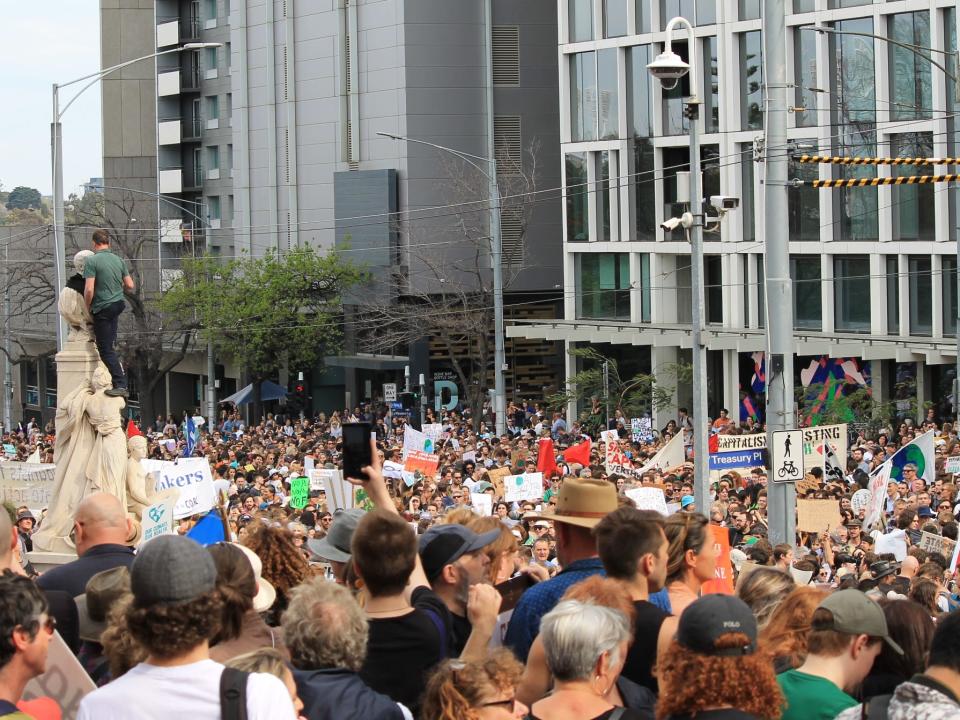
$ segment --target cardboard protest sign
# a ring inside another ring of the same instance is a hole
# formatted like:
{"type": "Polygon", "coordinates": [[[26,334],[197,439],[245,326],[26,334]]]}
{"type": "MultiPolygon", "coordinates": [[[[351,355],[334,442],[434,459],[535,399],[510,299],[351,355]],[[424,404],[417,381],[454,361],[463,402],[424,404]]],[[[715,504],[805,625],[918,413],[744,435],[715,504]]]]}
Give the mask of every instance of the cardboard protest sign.
{"type": "Polygon", "coordinates": [[[529,574],[523,573],[494,587],[501,594],[501,604],[496,626],[491,638],[489,646],[491,649],[503,646],[508,625],[513,612],[522,595],[533,583],[529,574]]]}
{"type": "Polygon", "coordinates": [[[405,459],[402,474],[404,481],[408,487],[412,487],[417,482],[423,479],[431,479],[435,477],[439,464],[439,456],[421,451],[411,450],[405,459]]]}
{"type": "Polygon", "coordinates": [[[53,500],[53,490],[55,482],[55,466],[51,464],[40,464],[17,462],[2,462],[0,466],[0,501],[9,502],[15,506],[25,505],[33,509],[39,509],[50,506],[53,500]]]}
{"type": "Polygon", "coordinates": [[[654,487],[642,487],[626,490],[625,495],[629,498],[634,501],[638,509],[645,510],[653,510],[665,516],[669,514],[664,493],[662,489],[654,487]]]}
{"type": "Polygon", "coordinates": [[[88,694],[97,688],[60,635],[56,631],[48,644],[46,669],[44,673],[30,680],[24,688],[23,699],[30,700],[42,697],[52,698],[60,706],[64,720],[76,718],[81,700],[88,694]]]}
{"type": "Polygon", "coordinates": [[[471,503],[475,511],[482,516],[488,516],[492,515],[493,499],[488,493],[471,493],[471,503]]]}
{"type": "Polygon", "coordinates": [[[431,440],[436,444],[442,439],[443,433],[443,425],[439,423],[433,423],[431,424],[423,424],[421,429],[423,434],[430,440],[431,440]]]}
{"type": "Polygon", "coordinates": [[[489,480],[494,486],[496,496],[503,497],[505,493],[505,478],[511,474],[510,468],[496,468],[488,471],[489,480]]]}
{"type": "Polygon", "coordinates": [[[504,480],[504,499],[508,502],[517,502],[525,500],[543,500],[543,473],[537,472],[508,476],[504,480]]]}
{"type": "Polygon", "coordinates": [[[945,472],[955,474],[960,474],[960,456],[950,456],[946,458],[945,465],[945,472]]]}
{"type": "Polygon", "coordinates": [[[950,539],[930,532],[922,531],[919,547],[929,553],[938,553],[948,557],[952,557],[956,541],[950,539]]]}
{"type": "Polygon", "coordinates": [[[836,500],[815,500],[797,499],[797,530],[819,534],[830,529],[836,529],[842,522],[839,506],[836,500]]]}
{"type": "Polygon", "coordinates": [[[702,587],[701,594],[715,593],[724,594],[733,594],[734,590],[732,565],[730,555],[730,549],[728,529],[720,526],[708,525],[717,554],[716,575],[715,579],[705,582],[702,587]]]}
{"type": "Polygon", "coordinates": [[[174,533],[174,519],[173,515],[174,505],[173,499],[168,499],[144,508],[141,522],[142,532],[141,547],[150,540],[161,535],[174,533]]]}
{"type": "Polygon", "coordinates": [[[290,495],[289,506],[299,510],[303,509],[307,504],[309,500],[310,480],[308,477],[296,477],[291,480],[290,495]]]}
{"type": "Polygon", "coordinates": [[[867,489],[862,489],[855,492],[851,498],[851,508],[855,515],[859,515],[861,510],[866,511],[871,502],[871,492],[867,489]]]}
{"type": "Polygon", "coordinates": [[[193,457],[170,461],[163,461],[148,459],[141,460],[141,465],[148,474],[155,473],[157,493],[172,488],[179,490],[179,496],[174,509],[174,518],[178,519],[207,512],[216,504],[216,495],[209,463],[207,459],[202,457],[193,457]]]}

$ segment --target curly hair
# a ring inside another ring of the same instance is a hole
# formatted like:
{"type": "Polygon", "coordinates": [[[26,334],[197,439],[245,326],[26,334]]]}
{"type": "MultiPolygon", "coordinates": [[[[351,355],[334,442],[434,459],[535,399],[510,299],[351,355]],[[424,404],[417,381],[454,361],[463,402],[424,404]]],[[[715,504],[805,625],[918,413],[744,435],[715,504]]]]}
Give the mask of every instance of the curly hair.
{"type": "Polygon", "coordinates": [[[792,591],[771,614],[766,624],[760,631],[759,644],[761,651],[770,659],[783,658],[793,667],[798,667],[807,656],[807,638],[811,628],[812,616],[818,605],[829,593],[821,589],[809,586],[802,586],[792,591]]]}
{"type": "Polygon", "coordinates": [[[133,595],[129,593],[116,600],[108,612],[107,619],[107,626],[101,635],[100,639],[103,649],[103,653],[108,661],[111,680],[119,677],[147,658],[147,652],[136,640],[130,632],[127,623],[127,613],[133,601],[133,595]]]}
{"type": "MultiPolygon", "coordinates": [[[[6,666],[16,654],[16,648],[13,641],[13,632],[18,627],[29,632],[31,641],[40,630],[40,616],[48,611],[48,603],[45,594],[30,580],[24,576],[15,574],[5,569],[0,576],[0,633],[0,667],[6,666]]],[[[5,538],[9,541],[9,530],[5,538]]]]}
{"type": "Polygon", "coordinates": [[[260,525],[244,538],[243,544],[257,554],[262,564],[261,576],[273,585],[277,592],[277,600],[274,607],[281,610],[286,608],[290,591],[310,577],[313,573],[307,560],[294,542],[292,532],[284,528],[260,525]]]}
{"type": "MultiPolygon", "coordinates": [[[[693,715],[710,708],[731,707],[767,720],[777,720],[781,714],[783,698],[769,659],[760,653],[744,656],[709,656],[689,650],[673,640],[660,664],[658,674],[660,692],[656,708],[657,720],[676,715],[693,715]]],[[[741,647],[750,643],[750,638],[742,633],[727,633],[718,638],[715,645],[718,649],[741,647]]]]}
{"type": "Polygon", "coordinates": [[[362,610],[346,588],[321,578],[315,578],[292,590],[289,605],[282,619],[284,641],[290,653],[292,664],[299,669],[312,670],[327,668],[345,668],[355,672],[359,671],[365,661],[368,636],[368,625],[362,610]]]}
{"type": "Polygon", "coordinates": [[[219,630],[223,608],[223,601],[218,591],[214,590],[182,603],[138,607],[132,602],[126,612],[126,623],[133,638],[152,656],[163,659],[176,657],[183,654],[215,636],[219,630]]]}
{"type": "Polygon", "coordinates": [[[502,693],[511,692],[519,684],[523,671],[523,666],[507,648],[499,648],[489,652],[484,659],[465,663],[455,660],[448,660],[437,667],[428,681],[424,695],[421,716],[433,720],[479,720],[480,716],[475,709],[482,702],[502,693]]]}

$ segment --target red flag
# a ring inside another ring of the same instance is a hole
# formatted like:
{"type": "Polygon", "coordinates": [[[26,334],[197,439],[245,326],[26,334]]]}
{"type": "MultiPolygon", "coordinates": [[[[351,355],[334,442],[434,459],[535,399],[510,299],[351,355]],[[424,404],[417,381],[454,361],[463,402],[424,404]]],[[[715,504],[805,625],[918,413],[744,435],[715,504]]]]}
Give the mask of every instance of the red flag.
{"type": "Polygon", "coordinates": [[[135,423],[129,419],[127,429],[127,435],[128,439],[137,436],[142,436],[142,433],[135,423]]]}
{"type": "Polygon", "coordinates": [[[564,460],[569,463],[578,463],[583,466],[588,466],[590,463],[591,441],[588,437],[585,441],[568,448],[563,453],[564,460]]]}
{"type": "Polygon", "coordinates": [[[556,463],[556,456],[553,442],[550,438],[540,439],[536,470],[544,474],[544,479],[558,473],[558,467],[556,463]]]}

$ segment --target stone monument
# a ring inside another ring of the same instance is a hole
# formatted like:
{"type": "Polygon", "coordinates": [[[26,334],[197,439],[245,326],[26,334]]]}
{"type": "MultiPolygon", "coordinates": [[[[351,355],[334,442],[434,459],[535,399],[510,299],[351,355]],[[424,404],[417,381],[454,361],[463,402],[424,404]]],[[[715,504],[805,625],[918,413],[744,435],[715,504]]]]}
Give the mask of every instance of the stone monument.
{"type": "MultiPolygon", "coordinates": [[[[74,511],[81,500],[94,492],[107,492],[118,497],[124,506],[128,506],[128,453],[122,413],[126,403],[123,398],[107,396],[103,392],[112,387],[110,373],[100,359],[94,340],[91,317],[74,276],[60,294],[58,309],[71,328],[64,346],[56,356],[58,399],[55,419],[56,435],[54,453],[55,468],[53,498],[41,527],[33,537],[35,547],[42,551],[61,553],[76,552],[71,538],[74,511]]],[[[82,281],[83,264],[91,252],[82,251],[74,257],[74,265],[82,281]]],[[[151,497],[138,485],[137,500],[151,497]]],[[[141,505],[137,502],[133,519],[138,519],[141,505]]]]}

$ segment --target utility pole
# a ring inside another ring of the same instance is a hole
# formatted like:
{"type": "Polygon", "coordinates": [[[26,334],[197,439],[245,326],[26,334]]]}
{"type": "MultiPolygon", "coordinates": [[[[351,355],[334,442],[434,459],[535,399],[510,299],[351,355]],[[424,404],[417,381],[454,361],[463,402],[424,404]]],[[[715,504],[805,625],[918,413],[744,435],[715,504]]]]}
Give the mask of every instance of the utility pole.
{"type": "Polygon", "coordinates": [[[603,366],[604,395],[605,401],[605,409],[606,423],[605,430],[610,430],[610,416],[609,393],[609,361],[604,361],[603,366]]]}
{"type": "MultiPolygon", "coordinates": [[[[766,393],[767,446],[772,453],[774,431],[790,429],[794,426],[794,384],[792,296],[792,284],[789,272],[789,236],[784,230],[787,224],[787,141],[786,124],[787,110],[785,9],[783,0],[764,0],[762,35],[765,65],[764,80],[766,85],[764,194],[765,198],[764,238],[765,255],[767,322],[766,393]]],[[[795,519],[796,497],[795,486],[791,483],[770,482],[768,486],[769,500],[769,532],[771,544],[795,544],[795,519]]]]}
{"type": "Polygon", "coordinates": [[[214,348],[213,343],[208,341],[207,347],[207,429],[211,434],[216,424],[217,416],[216,393],[216,372],[214,348]]]}
{"type": "Polygon", "coordinates": [[[12,427],[12,403],[13,385],[10,328],[11,303],[10,296],[9,241],[4,247],[4,313],[3,336],[4,359],[3,410],[3,432],[9,432],[12,427]]]}

